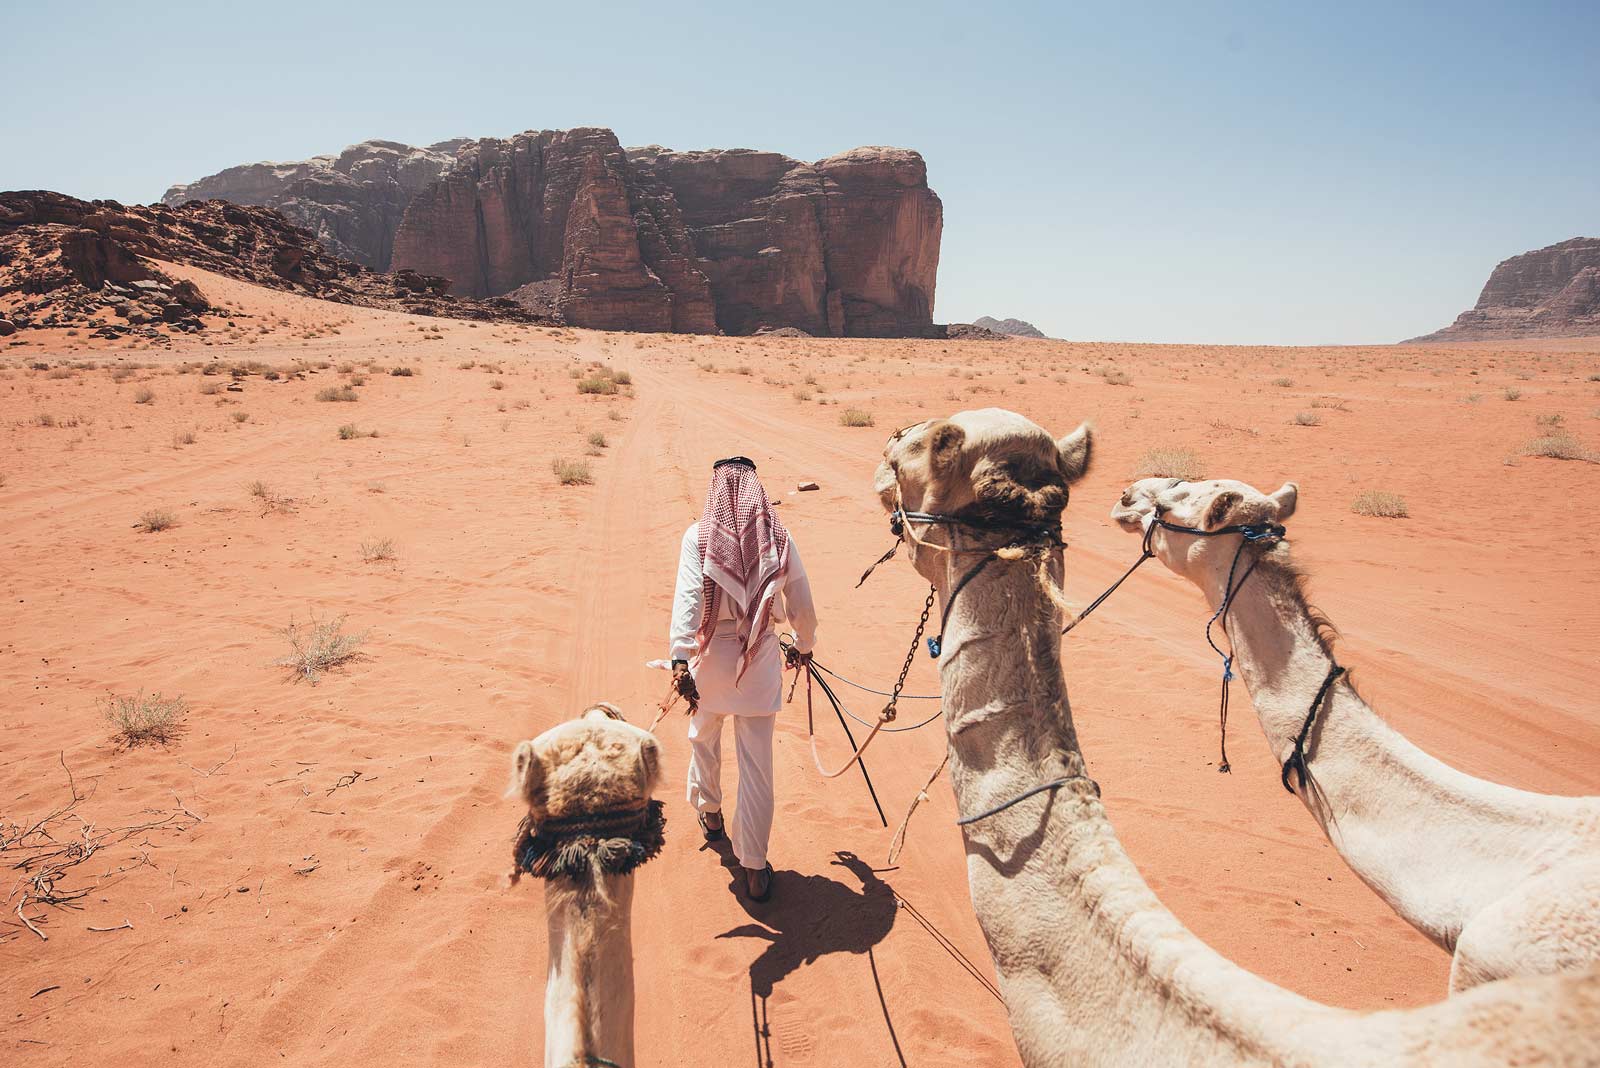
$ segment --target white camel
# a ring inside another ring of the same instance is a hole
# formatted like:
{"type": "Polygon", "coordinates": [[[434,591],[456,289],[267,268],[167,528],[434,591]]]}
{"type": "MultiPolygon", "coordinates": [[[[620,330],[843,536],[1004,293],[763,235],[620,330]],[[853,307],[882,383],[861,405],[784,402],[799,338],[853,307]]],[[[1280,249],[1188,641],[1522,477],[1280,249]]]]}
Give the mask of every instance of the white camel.
{"type": "Polygon", "coordinates": [[[625,722],[616,706],[603,703],[515,748],[509,793],[529,806],[514,847],[513,885],[524,871],[545,879],[548,935],[548,969],[545,1003],[545,1068],[634,1068],[634,990],[631,924],[634,868],[656,855],[662,844],[661,802],[649,799],[659,779],[659,747],[653,734],[625,722]]]}
{"type": "Polygon", "coordinates": [[[1041,586],[1041,574],[1059,584],[1063,557],[1049,530],[1058,523],[1068,487],[1088,465],[1089,435],[1084,427],[1059,442],[1017,414],[991,409],[924,423],[899,432],[888,444],[875,481],[886,508],[971,521],[949,525],[910,515],[903,523],[913,564],[946,598],[940,671],[953,788],[961,813],[972,901],[997,969],[1022,1062],[1031,1068],[1046,1066],[1363,1065],[1600,1065],[1600,973],[1510,979],[1422,1008],[1362,1013],[1317,1004],[1256,977],[1221,957],[1187,931],[1150,891],[1116,838],[1078,747],[1060,662],[1061,609],[1041,586]]]}
{"type": "MultiPolygon", "coordinates": [[[[1308,605],[1286,541],[1270,539],[1245,546],[1232,579],[1237,590],[1225,618],[1232,654],[1275,756],[1291,763],[1285,778],[1351,868],[1404,919],[1453,955],[1450,989],[1457,992],[1496,978],[1587,969],[1600,961],[1600,798],[1550,796],[1516,789],[1468,776],[1420,750],[1373,711],[1345,676],[1334,679],[1312,717],[1312,701],[1336,666],[1328,623],[1308,605]],[[1305,776],[1291,759],[1307,718],[1305,776]]],[[[1142,532],[1158,517],[1175,526],[1207,531],[1230,526],[1287,522],[1297,506],[1297,486],[1290,482],[1270,496],[1233,479],[1193,482],[1164,478],[1136,481],[1111,512],[1124,529],[1142,532]]],[[[1199,587],[1214,610],[1220,605],[1241,537],[1237,534],[1209,537],[1175,531],[1156,523],[1148,544],[1155,557],[1199,587]]]]}

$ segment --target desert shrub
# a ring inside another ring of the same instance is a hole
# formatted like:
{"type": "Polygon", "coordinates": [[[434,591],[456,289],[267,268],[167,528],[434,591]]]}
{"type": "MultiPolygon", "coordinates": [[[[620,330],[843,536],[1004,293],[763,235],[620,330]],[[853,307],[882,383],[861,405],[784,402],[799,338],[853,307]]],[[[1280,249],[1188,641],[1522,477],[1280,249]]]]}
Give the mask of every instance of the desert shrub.
{"type": "Polygon", "coordinates": [[[351,440],[364,437],[375,438],[379,433],[375,430],[361,431],[354,423],[348,423],[340,426],[337,433],[340,440],[351,440]]]}
{"type": "Polygon", "coordinates": [[[367,633],[345,634],[342,628],[346,617],[342,615],[332,620],[318,620],[313,613],[309,623],[301,624],[291,619],[289,626],[280,632],[290,645],[290,652],[272,663],[276,666],[288,668],[297,681],[302,678],[314,685],[323,673],[354,658],[367,633]]]}
{"type": "Polygon", "coordinates": [[[408,366],[396,366],[390,370],[390,376],[401,377],[412,377],[415,373],[414,369],[408,366]]]}
{"type": "Polygon", "coordinates": [[[50,380],[61,380],[74,377],[74,370],[64,367],[59,367],[49,371],[45,377],[50,380]]]}
{"type": "Polygon", "coordinates": [[[1106,384],[1116,386],[1130,386],[1132,383],[1131,377],[1125,372],[1118,369],[1109,369],[1103,373],[1102,378],[1106,384]]]}
{"type": "MultiPolygon", "coordinates": [[[[625,418],[621,411],[615,408],[610,408],[607,412],[607,418],[612,421],[621,421],[625,418]]],[[[518,407],[520,408],[527,407],[527,402],[519,402],[518,407]]]]}
{"type": "Polygon", "coordinates": [[[1340,411],[1349,411],[1347,403],[1342,398],[1324,397],[1317,397],[1311,403],[1311,407],[1315,409],[1328,409],[1340,411]]]}
{"type": "Polygon", "coordinates": [[[199,392],[203,395],[214,396],[224,391],[224,384],[218,381],[204,381],[199,388],[199,392]]]}
{"type": "Polygon", "coordinates": [[[191,430],[175,432],[173,436],[173,448],[179,448],[188,445],[196,444],[197,439],[197,435],[195,431],[191,430]]]}
{"type": "Polygon", "coordinates": [[[604,433],[600,431],[593,431],[587,435],[587,443],[591,446],[602,449],[608,447],[608,443],[604,433]]]}
{"type": "Polygon", "coordinates": [[[838,416],[840,424],[847,427],[870,427],[875,425],[875,418],[872,413],[861,409],[848,408],[838,416]]]}
{"type": "Polygon", "coordinates": [[[53,428],[57,426],[57,421],[53,414],[49,413],[38,413],[32,418],[31,422],[36,426],[44,428],[53,428]]]}
{"type": "Polygon", "coordinates": [[[577,391],[581,394],[611,395],[618,392],[618,386],[614,378],[596,376],[580,379],[577,383],[577,391]]]}
{"type": "Polygon", "coordinates": [[[1558,413],[1538,415],[1535,420],[1537,426],[1552,427],[1560,427],[1564,422],[1564,418],[1562,414],[1558,413]]]}
{"type": "Polygon", "coordinates": [[[1358,494],[1351,504],[1351,510],[1356,514],[1373,517],[1404,518],[1408,516],[1407,505],[1401,496],[1386,491],[1368,490],[1358,494]]]}
{"type": "Polygon", "coordinates": [[[162,509],[149,509],[141,513],[135,527],[145,533],[153,533],[162,531],[170,528],[176,524],[176,517],[170,510],[162,509]]]}
{"type": "Polygon", "coordinates": [[[1524,455],[1569,460],[1578,460],[1590,462],[1600,462],[1600,454],[1587,448],[1568,430],[1556,428],[1550,432],[1532,440],[1522,450],[1524,455]]]}
{"type": "Polygon", "coordinates": [[[231,418],[235,423],[240,424],[247,422],[250,418],[250,413],[243,411],[235,411],[231,413],[231,418]]]}
{"type": "Polygon", "coordinates": [[[1134,472],[1135,477],[1159,477],[1178,478],[1192,481],[1202,477],[1202,466],[1198,455],[1192,450],[1174,447],[1153,447],[1145,452],[1139,461],[1134,472]]]}
{"type": "Polygon", "coordinates": [[[134,695],[108,695],[102,705],[103,716],[112,729],[114,739],[118,744],[129,748],[143,744],[168,744],[176,739],[188,710],[187,704],[181,696],[169,699],[156,692],[148,695],[141,693],[134,695]]]}
{"type": "Polygon", "coordinates": [[[582,461],[577,461],[560,458],[552,460],[552,470],[559,483],[563,485],[588,485],[593,483],[592,473],[588,464],[582,461]]]}
{"type": "Polygon", "coordinates": [[[295,509],[293,499],[279,494],[268,486],[263,480],[256,479],[246,485],[247,492],[260,502],[263,516],[276,512],[287,514],[293,513],[295,509]]]}
{"type": "Polygon", "coordinates": [[[1292,387],[1295,381],[1289,377],[1279,377],[1272,380],[1272,385],[1282,388],[1292,387]]]}
{"type": "Polygon", "coordinates": [[[354,402],[358,400],[359,396],[354,389],[349,386],[342,386],[334,387],[330,386],[318,391],[314,398],[320,402],[354,402]]]}
{"type": "Polygon", "coordinates": [[[155,398],[155,394],[153,390],[147,387],[143,387],[136,391],[134,398],[136,404],[147,404],[152,402],[155,398]]]}
{"type": "Polygon", "coordinates": [[[753,368],[749,365],[740,365],[735,368],[735,373],[740,375],[749,376],[753,375],[753,368]]]}
{"type": "Polygon", "coordinates": [[[360,546],[363,562],[368,563],[390,561],[397,559],[393,539],[364,539],[360,546]]]}
{"type": "Polygon", "coordinates": [[[1300,411],[1295,414],[1292,421],[1296,425],[1310,427],[1321,425],[1321,416],[1313,411],[1300,411]]]}
{"type": "Polygon", "coordinates": [[[503,379],[496,378],[490,381],[490,388],[496,390],[502,390],[506,387],[503,379]]]}
{"type": "Polygon", "coordinates": [[[812,400],[814,395],[809,389],[799,388],[793,391],[793,397],[797,402],[804,403],[812,400]]]}
{"type": "Polygon", "coordinates": [[[615,382],[620,386],[627,386],[632,384],[631,372],[623,370],[615,373],[613,377],[615,382]]]}
{"type": "Polygon", "coordinates": [[[465,370],[471,370],[476,366],[476,362],[473,360],[466,360],[458,363],[458,369],[465,370]]]}
{"type": "Polygon", "coordinates": [[[1521,399],[1522,393],[1520,389],[1512,388],[1506,388],[1503,392],[1503,398],[1507,401],[1515,401],[1521,399]]]}

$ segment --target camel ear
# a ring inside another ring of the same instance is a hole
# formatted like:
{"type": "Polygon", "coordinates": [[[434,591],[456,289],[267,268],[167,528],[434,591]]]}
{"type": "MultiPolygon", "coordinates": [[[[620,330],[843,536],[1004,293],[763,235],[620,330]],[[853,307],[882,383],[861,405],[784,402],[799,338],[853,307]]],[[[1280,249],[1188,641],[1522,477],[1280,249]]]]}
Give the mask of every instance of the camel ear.
{"type": "Polygon", "coordinates": [[[532,741],[521,741],[513,752],[511,776],[505,797],[518,797],[531,802],[534,792],[543,782],[543,768],[538,759],[532,741]]]}
{"type": "Polygon", "coordinates": [[[1060,454],[1058,463],[1063,477],[1069,485],[1085,475],[1091,462],[1092,446],[1092,425],[1085,421],[1073,431],[1058,441],[1057,446],[1060,454]]]}
{"type": "Polygon", "coordinates": [[[1274,506],[1274,520],[1281,523],[1287,520],[1294,514],[1297,505],[1298,487],[1295,482],[1286,482],[1279,490],[1269,496],[1274,506]]]}
{"type": "Polygon", "coordinates": [[[1239,492],[1227,491],[1217,495],[1209,506],[1202,529],[1213,530],[1227,524],[1228,517],[1237,506],[1242,502],[1243,498],[1239,492]]]}
{"type": "Polygon", "coordinates": [[[947,421],[942,421],[931,429],[929,436],[929,462],[931,474],[937,479],[945,478],[954,472],[959,462],[966,435],[961,427],[947,421]]]}
{"type": "Polygon", "coordinates": [[[648,797],[653,791],[660,779],[660,746],[653,736],[642,739],[640,745],[640,783],[642,795],[648,797]]]}

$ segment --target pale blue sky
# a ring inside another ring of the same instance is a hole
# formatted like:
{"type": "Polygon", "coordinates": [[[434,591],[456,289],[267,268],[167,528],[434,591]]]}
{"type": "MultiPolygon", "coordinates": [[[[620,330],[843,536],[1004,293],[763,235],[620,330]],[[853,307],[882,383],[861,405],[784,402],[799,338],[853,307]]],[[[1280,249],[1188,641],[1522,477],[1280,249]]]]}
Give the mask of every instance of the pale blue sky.
{"type": "Polygon", "coordinates": [[[612,126],[625,144],[765,148],[812,160],[863,143],[920,149],[947,214],[935,315],[942,322],[1013,314],[1072,339],[1220,342],[1345,343],[1391,341],[1441,327],[1472,302],[1493,264],[1508,255],[1600,229],[1600,2],[1409,4],[832,4],[457,3],[63,4],[6,1],[1,48],[10,89],[0,116],[0,188],[51,188],[81,196],[151,201],[170,184],[248,160],[301,158],[374,137],[414,143],[580,125],[612,126]]]}

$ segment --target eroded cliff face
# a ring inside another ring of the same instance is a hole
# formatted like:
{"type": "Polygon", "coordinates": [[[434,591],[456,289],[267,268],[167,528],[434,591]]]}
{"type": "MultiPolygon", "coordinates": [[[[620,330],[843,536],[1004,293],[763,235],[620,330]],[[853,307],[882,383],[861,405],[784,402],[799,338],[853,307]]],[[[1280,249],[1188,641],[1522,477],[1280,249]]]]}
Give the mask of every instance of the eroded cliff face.
{"type": "Polygon", "coordinates": [[[578,325],[609,329],[746,334],[789,327],[815,335],[920,336],[930,333],[943,208],[928,185],[921,155],[901,148],[859,148],[811,165],[776,153],[745,150],[675,152],[655,146],[624,150],[610,129],[584,128],[567,131],[532,131],[509,138],[450,143],[455,157],[441,164],[436,151],[372,142],[308,163],[236,168],[169,193],[169,199],[237,194],[277,206],[335,249],[359,247],[361,262],[451,278],[455,295],[474,298],[516,292],[578,325]]]}
{"type": "Polygon", "coordinates": [[[330,253],[383,272],[391,266],[393,238],[408,203],[454,166],[456,150],[466,141],[458,139],[420,148],[389,141],[369,141],[346,148],[341,154],[288,163],[261,163],[230,168],[197,181],[171,187],[161,199],[173,207],[194,200],[222,199],[239,205],[273,207],[292,222],[310,230],[330,253]]]}
{"type": "Polygon", "coordinates": [[[1495,267],[1474,308],[1462,313],[1451,326],[1412,341],[1450,341],[1509,338],[1561,337],[1600,335],[1600,239],[1580,237],[1507,259],[1495,267]]]}

